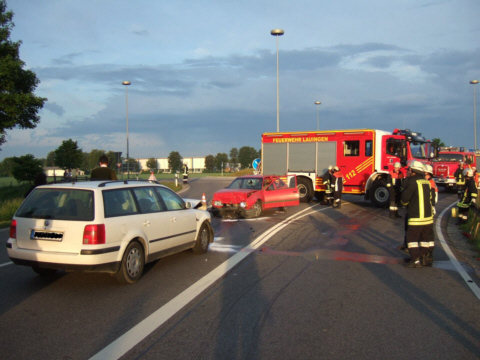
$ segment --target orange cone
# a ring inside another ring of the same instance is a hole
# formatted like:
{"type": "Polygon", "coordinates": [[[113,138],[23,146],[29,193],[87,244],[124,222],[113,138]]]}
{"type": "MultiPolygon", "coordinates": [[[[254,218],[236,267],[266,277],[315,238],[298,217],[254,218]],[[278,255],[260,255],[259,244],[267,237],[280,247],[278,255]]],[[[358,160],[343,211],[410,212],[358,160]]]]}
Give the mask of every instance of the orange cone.
{"type": "Polygon", "coordinates": [[[148,180],[155,181],[157,180],[152,170],[151,173],[151,174],[148,180]]]}
{"type": "Polygon", "coordinates": [[[203,193],[202,198],[202,207],[205,211],[207,209],[207,205],[206,200],[205,193],[203,193]]]}

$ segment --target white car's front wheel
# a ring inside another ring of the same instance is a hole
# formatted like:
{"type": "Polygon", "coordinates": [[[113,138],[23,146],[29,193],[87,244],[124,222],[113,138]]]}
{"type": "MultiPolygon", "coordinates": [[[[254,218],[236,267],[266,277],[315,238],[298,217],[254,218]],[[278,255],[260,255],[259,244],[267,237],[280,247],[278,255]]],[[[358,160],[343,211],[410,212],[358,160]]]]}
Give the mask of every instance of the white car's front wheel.
{"type": "Polygon", "coordinates": [[[210,243],[211,243],[212,238],[212,233],[209,226],[207,222],[204,222],[201,227],[197,238],[194,246],[192,249],[193,252],[197,254],[202,254],[206,252],[207,252],[210,243]]]}

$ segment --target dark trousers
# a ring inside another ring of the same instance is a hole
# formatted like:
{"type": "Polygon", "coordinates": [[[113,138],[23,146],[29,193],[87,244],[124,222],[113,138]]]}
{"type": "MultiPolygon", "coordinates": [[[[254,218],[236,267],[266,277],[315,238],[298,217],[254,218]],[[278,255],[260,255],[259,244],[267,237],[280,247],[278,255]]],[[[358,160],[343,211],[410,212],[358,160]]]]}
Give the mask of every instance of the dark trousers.
{"type": "Polygon", "coordinates": [[[406,239],[408,248],[412,259],[416,259],[421,257],[425,255],[429,252],[430,246],[433,250],[434,240],[434,236],[433,223],[428,225],[408,225],[406,232],[406,239]]]}

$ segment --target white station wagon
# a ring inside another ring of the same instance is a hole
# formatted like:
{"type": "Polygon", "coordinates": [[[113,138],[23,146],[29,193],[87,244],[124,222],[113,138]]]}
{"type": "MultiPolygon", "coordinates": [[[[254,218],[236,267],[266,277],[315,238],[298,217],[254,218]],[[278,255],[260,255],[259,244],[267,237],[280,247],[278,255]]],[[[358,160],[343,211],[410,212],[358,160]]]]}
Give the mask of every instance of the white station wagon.
{"type": "Polygon", "coordinates": [[[194,253],[205,253],[214,237],[214,233],[209,212],[195,208],[201,201],[184,200],[168,188],[155,182],[129,180],[127,181],[97,181],[39,186],[26,198],[12,219],[7,247],[8,255],[15,264],[31,266],[34,271],[42,275],[52,275],[59,269],[70,271],[75,270],[112,273],[122,283],[135,283],[141,276],[145,264],[165,256],[191,248],[194,253]]]}

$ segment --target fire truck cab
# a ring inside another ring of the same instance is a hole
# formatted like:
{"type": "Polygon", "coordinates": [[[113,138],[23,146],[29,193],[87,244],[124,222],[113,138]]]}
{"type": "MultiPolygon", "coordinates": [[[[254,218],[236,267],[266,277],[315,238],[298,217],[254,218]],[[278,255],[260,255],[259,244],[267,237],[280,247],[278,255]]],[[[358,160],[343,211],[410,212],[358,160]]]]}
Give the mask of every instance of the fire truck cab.
{"type": "Polygon", "coordinates": [[[399,162],[406,168],[408,160],[417,160],[430,163],[431,158],[436,157],[436,150],[421,134],[405,130],[396,129],[391,133],[383,130],[363,129],[337,130],[298,132],[266,133],[262,134],[262,158],[261,166],[263,175],[277,175],[281,174],[296,175],[301,202],[309,202],[315,195],[319,201],[324,198],[325,188],[323,184],[323,176],[330,165],[339,167],[344,176],[343,193],[362,195],[376,206],[385,208],[389,203],[389,193],[386,182],[389,171],[393,169],[394,163],[399,162]]]}
{"type": "Polygon", "coordinates": [[[434,175],[434,179],[438,187],[451,188],[456,188],[456,180],[454,174],[457,169],[460,162],[463,162],[465,168],[472,166],[475,166],[475,152],[467,150],[463,147],[440,147],[438,153],[438,157],[432,161],[434,175]]]}

